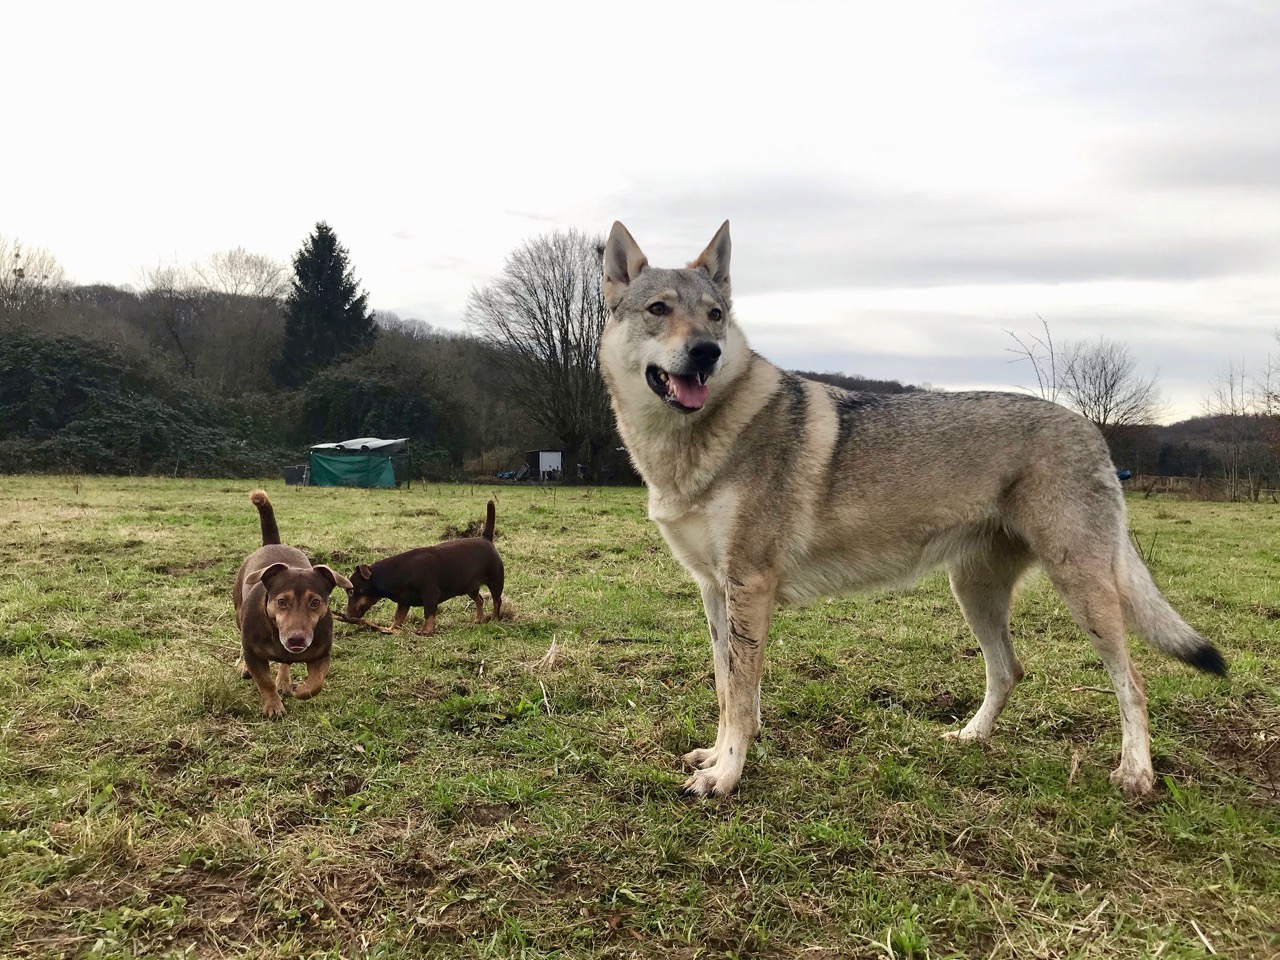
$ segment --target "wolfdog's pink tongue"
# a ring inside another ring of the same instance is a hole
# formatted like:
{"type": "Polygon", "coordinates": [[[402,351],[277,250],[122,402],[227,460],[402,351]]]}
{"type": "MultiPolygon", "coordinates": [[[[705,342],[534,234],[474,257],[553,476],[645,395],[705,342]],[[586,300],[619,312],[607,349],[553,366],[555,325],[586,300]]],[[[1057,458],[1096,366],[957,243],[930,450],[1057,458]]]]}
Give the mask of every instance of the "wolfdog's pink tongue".
{"type": "Polygon", "coordinates": [[[676,400],[681,406],[691,409],[700,409],[705,403],[708,392],[707,386],[699,382],[697,376],[680,376],[672,374],[669,378],[671,390],[676,400]]]}

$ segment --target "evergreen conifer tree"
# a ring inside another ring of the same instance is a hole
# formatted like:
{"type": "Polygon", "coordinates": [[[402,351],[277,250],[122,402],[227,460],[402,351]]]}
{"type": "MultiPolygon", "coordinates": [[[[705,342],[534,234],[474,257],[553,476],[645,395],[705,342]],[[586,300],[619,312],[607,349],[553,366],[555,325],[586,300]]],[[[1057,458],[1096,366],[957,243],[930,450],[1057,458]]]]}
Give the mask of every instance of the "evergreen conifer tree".
{"type": "Polygon", "coordinates": [[[306,382],[314,373],[372,345],[376,335],[374,319],[367,306],[368,293],[360,290],[349,262],[347,249],[339,244],[332,228],[322,220],[293,259],[294,277],[285,305],[286,324],[282,353],[274,368],[277,383],[285,387],[296,387],[306,382]]]}

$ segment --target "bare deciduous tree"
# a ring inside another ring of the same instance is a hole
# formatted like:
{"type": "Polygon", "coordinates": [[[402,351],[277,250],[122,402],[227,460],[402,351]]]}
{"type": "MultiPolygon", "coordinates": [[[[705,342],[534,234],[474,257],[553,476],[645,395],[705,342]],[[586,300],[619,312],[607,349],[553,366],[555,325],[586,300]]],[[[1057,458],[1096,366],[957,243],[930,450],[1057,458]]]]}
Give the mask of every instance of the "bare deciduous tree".
{"type": "MultiPolygon", "coordinates": [[[[1258,425],[1258,431],[1265,450],[1265,468],[1273,486],[1280,475],[1280,359],[1268,353],[1265,363],[1254,376],[1251,403],[1258,425]]],[[[1280,342],[1280,331],[1276,332],[1276,339],[1280,342]]]]}
{"type": "Polygon", "coordinates": [[[204,379],[217,388],[239,394],[265,389],[271,384],[268,358],[276,353],[283,336],[282,294],[288,282],[283,266],[268,258],[237,247],[186,267],[166,263],[139,271],[143,315],[153,344],[176,357],[184,373],[204,379]]]}
{"type": "Polygon", "coordinates": [[[1095,424],[1109,441],[1123,428],[1152,423],[1160,414],[1162,407],[1157,374],[1145,378],[1138,372],[1137,361],[1124,343],[1105,337],[1082,341],[1069,341],[1059,347],[1054,341],[1047,322],[1040,318],[1044,335],[1024,339],[1012,331],[1005,331],[1018,346],[1006,349],[1015,355],[1013,362],[1029,362],[1036,377],[1035,393],[1045,399],[1061,403],[1077,411],[1095,424]]]}
{"type": "Polygon", "coordinates": [[[10,241],[0,234],[0,311],[11,317],[24,317],[47,308],[58,294],[66,289],[67,284],[64,269],[53,254],[44,248],[23,246],[19,240],[10,241]]]}
{"type": "Polygon", "coordinates": [[[277,300],[283,298],[289,287],[289,278],[285,265],[268,257],[250,252],[241,247],[213,254],[204,262],[193,264],[192,271],[196,278],[206,289],[227,295],[277,300]]]}
{"type": "Polygon", "coordinates": [[[162,348],[172,348],[179,358],[185,373],[192,376],[196,372],[195,355],[202,322],[204,291],[192,273],[176,265],[160,264],[152,268],[144,268],[140,271],[144,302],[150,306],[149,313],[155,328],[154,335],[162,348]]]}
{"type": "Polygon", "coordinates": [[[1204,402],[1204,414],[1212,419],[1211,434],[1217,446],[1229,500],[1234,501],[1241,499],[1245,492],[1250,436],[1248,389],[1244,364],[1231,361],[1219,369],[1204,402]]]}
{"type": "Polygon", "coordinates": [[[1016,356],[1009,363],[1027,362],[1031,366],[1036,378],[1037,386],[1034,392],[1042,398],[1054,402],[1058,401],[1060,392],[1058,358],[1049,326],[1043,318],[1038,315],[1043,331],[1043,337],[1031,336],[1027,341],[1010,329],[1005,331],[1016,343],[1017,347],[1005,349],[1016,356]]]}
{"type": "Polygon", "coordinates": [[[1060,359],[1061,392],[1066,404],[1093,422],[1109,440],[1119,428],[1149,424],[1155,421],[1162,407],[1157,374],[1145,377],[1138,372],[1137,362],[1127,345],[1103,336],[1094,340],[1069,343],[1060,359]]]}
{"type": "Polygon", "coordinates": [[[561,443],[567,455],[586,463],[592,473],[599,454],[613,434],[613,418],[598,365],[598,345],[607,314],[601,293],[601,258],[604,238],[571,230],[553,232],[525,242],[507,257],[501,276],[470,294],[465,318],[481,337],[496,348],[505,369],[509,391],[517,396],[533,420],[561,443]]]}
{"type": "Polygon", "coordinates": [[[414,340],[428,340],[450,336],[446,331],[438,330],[426,321],[410,318],[403,318],[394,311],[374,309],[372,313],[375,324],[380,331],[397,333],[414,340]]]}
{"type": "MultiPolygon", "coordinates": [[[[1250,401],[1253,409],[1259,415],[1267,418],[1280,416],[1280,358],[1268,353],[1264,363],[1253,376],[1250,401]]],[[[1280,341],[1280,333],[1276,337],[1280,341]]]]}
{"type": "Polygon", "coordinates": [[[206,261],[193,264],[191,273],[207,291],[203,300],[203,345],[205,349],[200,367],[202,376],[219,387],[237,393],[262,391],[271,385],[269,358],[276,354],[283,339],[283,299],[289,288],[289,274],[285,265],[271,258],[238,248],[211,255],[206,261]]]}

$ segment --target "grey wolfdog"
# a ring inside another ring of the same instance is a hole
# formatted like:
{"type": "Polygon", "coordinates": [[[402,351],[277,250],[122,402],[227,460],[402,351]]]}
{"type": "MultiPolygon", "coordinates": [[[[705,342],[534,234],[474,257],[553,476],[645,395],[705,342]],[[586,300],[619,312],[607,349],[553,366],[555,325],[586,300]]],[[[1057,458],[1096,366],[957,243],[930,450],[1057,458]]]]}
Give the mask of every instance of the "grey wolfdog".
{"type": "Polygon", "coordinates": [[[1153,787],[1145,688],[1128,655],[1126,626],[1161,650],[1209,673],[1226,674],[1221,654],[1179,616],[1162,596],[1127,536],[1125,503],[1107,447],[1095,425],[1061,406],[1026,395],[987,392],[880,395],[844,391],[786,373],[751,350],[731,313],[729,222],[686,269],[653,269],[625,226],[615,222],[604,250],[603,295],[610,312],[600,343],[600,362],[622,437],[649,490],[649,514],[701,590],[712,643],[719,716],[715,745],[684,755],[694,772],[683,787],[687,795],[724,796],[736,789],[760,721],[760,685],[766,637],[775,603],[801,603],[833,593],[903,584],[940,565],[985,656],[986,690],[982,705],[965,726],[946,735],[962,740],[987,740],[1022,672],[1007,625],[1015,585],[1032,564],[1038,561],[1101,657],[1119,699],[1122,733],[1121,759],[1111,778],[1128,796],[1146,795],[1153,787]]]}

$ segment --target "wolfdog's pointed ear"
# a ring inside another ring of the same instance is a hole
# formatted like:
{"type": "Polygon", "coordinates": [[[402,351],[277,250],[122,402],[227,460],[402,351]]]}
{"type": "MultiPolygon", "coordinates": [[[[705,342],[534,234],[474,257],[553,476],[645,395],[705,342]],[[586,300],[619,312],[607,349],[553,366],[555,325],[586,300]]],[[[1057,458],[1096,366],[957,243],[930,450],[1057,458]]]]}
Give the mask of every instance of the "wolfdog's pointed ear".
{"type": "Polygon", "coordinates": [[[731,247],[729,221],[725,220],[707,247],[689,267],[693,269],[702,269],[708,273],[712,281],[720,290],[725,299],[729,300],[731,296],[730,275],[729,271],[731,247]]]}
{"type": "Polygon", "coordinates": [[[625,227],[615,220],[605,246],[603,264],[603,293],[606,304],[611,309],[616,307],[627,287],[648,266],[647,259],[625,227]]]}

